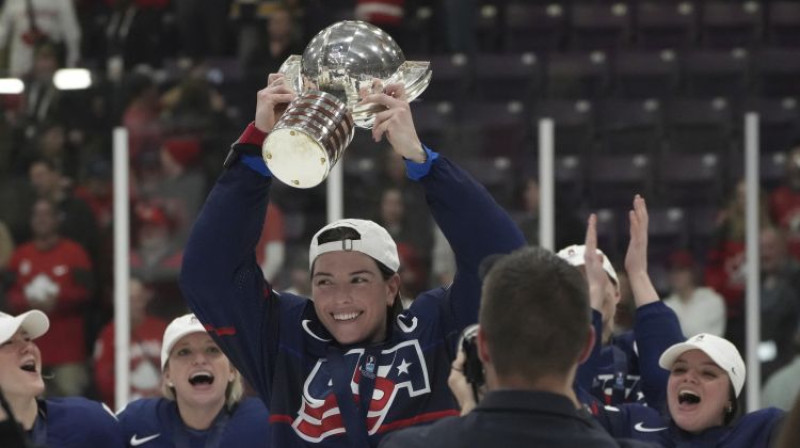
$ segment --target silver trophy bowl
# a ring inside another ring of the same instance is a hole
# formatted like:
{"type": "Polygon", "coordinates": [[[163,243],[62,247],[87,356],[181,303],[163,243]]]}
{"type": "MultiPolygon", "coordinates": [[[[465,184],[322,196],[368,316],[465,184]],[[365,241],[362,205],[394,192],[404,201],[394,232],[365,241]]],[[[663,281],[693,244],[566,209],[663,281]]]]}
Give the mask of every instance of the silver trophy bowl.
{"type": "Polygon", "coordinates": [[[340,21],[322,30],[310,41],[303,54],[290,56],[279,69],[298,96],[288,107],[264,142],[262,154],[273,175],[288,185],[300,188],[311,188],[324,181],[351,141],[356,127],[368,129],[372,127],[375,114],[385,109],[383,105],[369,104],[357,106],[363,94],[381,92],[387,84],[403,83],[409,102],[419,96],[430,84],[431,74],[429,61],[406,61],[402,51],[392,37],[376,26],[360,21],[340,21]]]}

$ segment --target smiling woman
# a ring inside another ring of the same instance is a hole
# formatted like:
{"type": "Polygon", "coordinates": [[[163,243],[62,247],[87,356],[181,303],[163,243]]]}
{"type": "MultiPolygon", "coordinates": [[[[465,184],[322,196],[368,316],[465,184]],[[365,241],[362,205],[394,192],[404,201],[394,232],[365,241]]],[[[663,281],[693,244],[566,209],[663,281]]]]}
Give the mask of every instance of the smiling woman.
{"type": "Polygon", "coordinates": [[[131,447],[144,445],[148,448],[197,447],[213,448],[230,446],[243,447],[269,447],[268,411],[261,401],[253,398],[243,399],[242,378],[203,326],[193,314],[187,314],[172,321],[165,331],[162,345],[161,362],[163,375],[162,390],[164,398],[143,399],[134,401],[121,410],[118,415],[125,439],[131,447]]]}
{"type": "Polygon", "coordinates": [[[44,400],[38,397],[45,392],[45,384],[41,374],[42,360],[40,351],[34,340],[48,332],[49,320],[42,311],[32,310],[16,317],[0,312],[0,386],[8,402],[13,417],[26,432],[26,436],[33,445],[54,448],[78,448],[90,446],[101,446],[115,448],[124,446],[118,424],[112,413],[99,403],[76,397],[44,400]]]}
{"type": "Polygon", "coordinates": [[[635,404],[618,407],[597,407],[596,416],[603,426],[616,437],[650,441],[665,447],[680,446],[713,446],[721,448],[768,448],[775,442],[778,429],[783,418],[783,412],[775,408],[764,409],[740,416],[738,398],[743,388],[746,376],[745,365],[736,347],[728,341],[715,335],[701,333],[684,342],[673,345],[660,356],[659,365],[670,372],[667,390],[667,415],[662,415],[655,409],[635,404]]]}

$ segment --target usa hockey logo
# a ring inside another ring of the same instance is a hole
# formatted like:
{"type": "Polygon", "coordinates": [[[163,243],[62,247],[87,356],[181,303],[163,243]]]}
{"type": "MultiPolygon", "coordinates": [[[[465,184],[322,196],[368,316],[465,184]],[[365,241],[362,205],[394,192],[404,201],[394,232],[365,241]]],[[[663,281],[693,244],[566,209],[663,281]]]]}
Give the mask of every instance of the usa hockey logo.
{"type": "MultiPolygon", "coordinates": [[[[359,385],[362,376],[374,372],[376,377],[373,395],[370,402],[366,423],[368,434],[375,434],[379,429],[398,394],[404,389],[408,396],[413,398],[431,392],[426,362],[417,340],[411,340],[399,344],[382,352],[377,359],[368,359],[367,370],[363,373],[359,368],[364,349],[352,349],[343,356],[346,366],[353,373],[350,386],[354,398],[360,402],[359,385]],[[370,372],[369,363],[374,366],[370,372]]],[[[317,363],[308,377],[304,385],[302,405],[292,425],[296,433],[304,440],[315,443],[321,441],[327,437],[345,432],[345,428],[332,386],[332,379],[327,360],[321,359],[317,363]]]]}

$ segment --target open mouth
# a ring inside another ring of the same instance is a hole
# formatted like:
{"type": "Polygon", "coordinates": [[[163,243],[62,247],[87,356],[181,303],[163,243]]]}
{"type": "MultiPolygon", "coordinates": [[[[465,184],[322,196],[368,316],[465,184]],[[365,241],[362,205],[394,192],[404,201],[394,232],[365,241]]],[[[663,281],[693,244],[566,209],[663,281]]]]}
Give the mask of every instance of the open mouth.
{"type": "Polygon", "coordinates": [[[36,373],[36,365],[35,361],[31,361],[24,363],[20,368],[25,371],[33,373],[36,373]]]}
{"type": "Polygon", "coordinates": [[[685,390],[681,390],[678,395],[678,403],[682,405],[684,404],[693,405],[699,404],[702,401],[699,395],[691,391],[685,390]]]}
{"type": "Polygon", "coordinates": [[[192,374],[189,379],[189,383],[193,386],[205,385],[209,385],[213,384],[214,380],[214,376],[209,372],[197,372],[192,374]]]}
{"type": "Polygon", "coordinates": [[[335,321],[340,322],[347,322],[352,321],[358,318],[364,312],[349,312],[347,313],[332,313],[331,315],[335,321]]]}

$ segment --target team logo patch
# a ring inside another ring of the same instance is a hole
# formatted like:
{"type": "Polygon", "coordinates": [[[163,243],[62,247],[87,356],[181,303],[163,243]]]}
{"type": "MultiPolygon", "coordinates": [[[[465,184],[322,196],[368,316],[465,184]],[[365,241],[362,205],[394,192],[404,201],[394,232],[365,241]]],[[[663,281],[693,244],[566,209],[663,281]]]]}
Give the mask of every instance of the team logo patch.
{"type": "MultiPolygon", "coordinates": [[[[431,392],[426,363],[421,349],[417,340],[403,342],[389,349],[382,351],[379,357],[367,356],[363,368],[359,368],[364,354],[364,349],[353,349],[344,355],[345,364],[353,373],[350,386],[354,398],[360,402],[359,384],[362,377],[374,375],[375,387],[369,406],[366,423],[368,434],[375,434],[379,429],[392,405],[399,393],[408,394],[408,397],[416,397],[431,392]]],[[[327,360],[321,359],[317,363],[304,383],[302,405],[292,425],[296,433],[304,440],[316,443],[330,436],[343,433],[346,431],[333,389],[332,378],[327,360]]]]}

